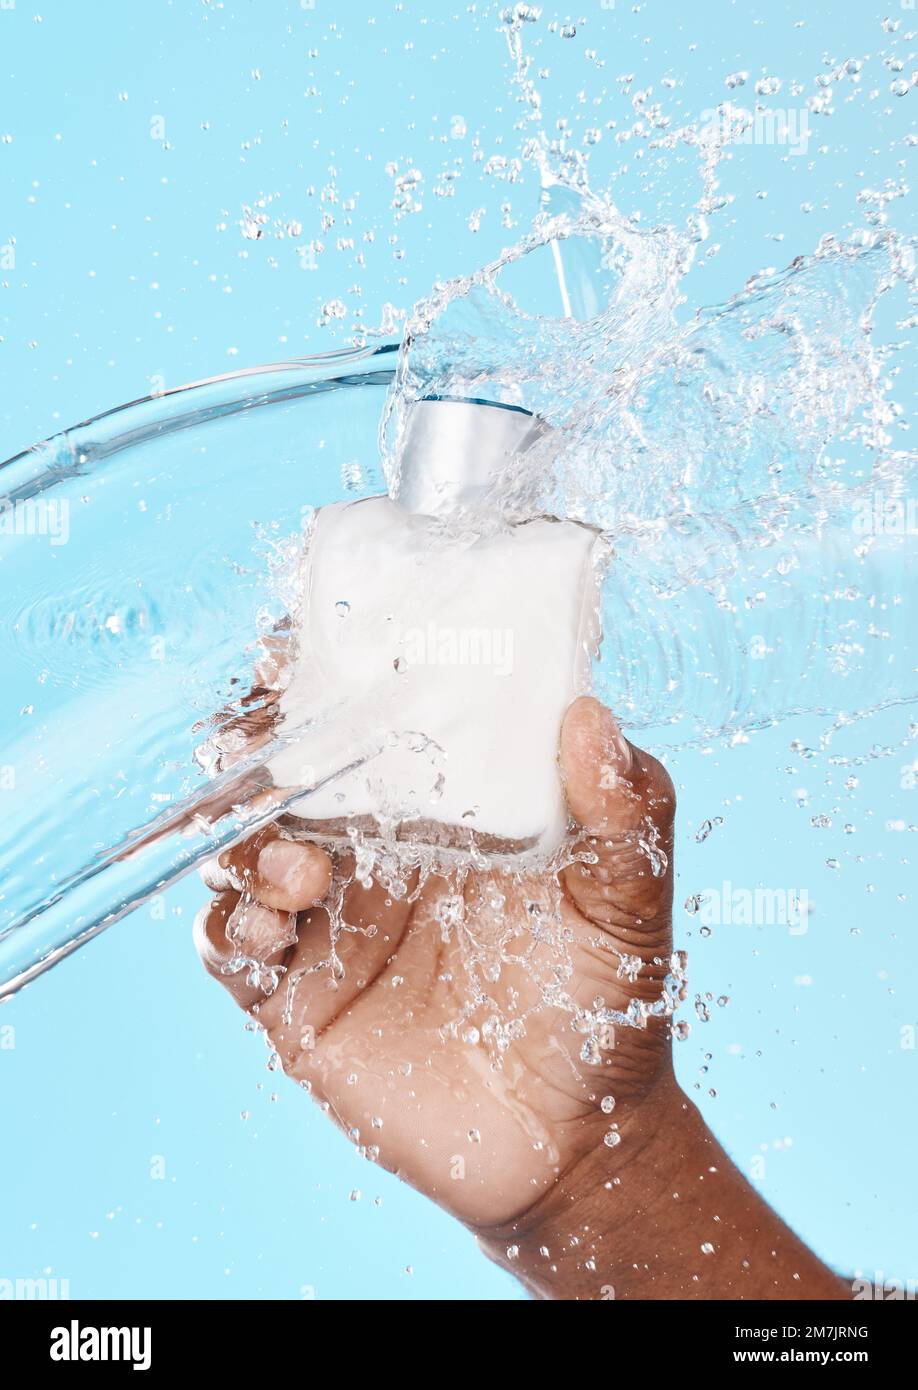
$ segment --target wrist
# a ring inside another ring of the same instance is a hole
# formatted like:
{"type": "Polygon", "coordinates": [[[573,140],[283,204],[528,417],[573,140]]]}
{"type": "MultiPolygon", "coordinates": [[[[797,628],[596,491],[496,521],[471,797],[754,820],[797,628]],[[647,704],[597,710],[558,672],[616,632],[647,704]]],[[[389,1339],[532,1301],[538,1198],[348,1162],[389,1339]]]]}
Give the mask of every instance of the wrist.
{"type": "Polygon", "coordinates": [[[745,1299],[850,1297],[850,1289],[829,1270],[788,1229],[738,1171],[708,1129],[702,1117],[668,1072],[620,1126],[621,1143],[611,1150],[599,1141],[526,1214],[502,1227],[478,1232],[481,1249],[519,1279],[534,1297],[549,1299],[745,1299]]]}
{"type": "Polygon", "coordinates": [[[616,1283],[619,1260],[633,1245],[634,1236],[676,1173],[681,1136],[689,1131],[691,1106],[670,1072],[666,1072],[639,1105],[619,1121],[620,1144],[611,1149],[602,1142],[600,1130],[589,1148],[530,1209],[511,1222],[476,1231],[482,1252],[518,1278],[535,1298],[605,1299],[624,1296],[616,1283]]]}

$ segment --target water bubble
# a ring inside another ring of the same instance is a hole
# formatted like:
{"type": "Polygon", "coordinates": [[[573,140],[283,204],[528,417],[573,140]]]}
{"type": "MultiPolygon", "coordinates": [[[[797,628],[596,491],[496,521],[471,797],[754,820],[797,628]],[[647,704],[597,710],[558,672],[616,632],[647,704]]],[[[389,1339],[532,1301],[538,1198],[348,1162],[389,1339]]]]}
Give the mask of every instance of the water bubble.
{"type": "Polygon", "coordinates": [[[723,824],[723,817],[717,816],[713,818],[704,820],[695,835],[695,842],[700,843],[705,841],[715,828],[723,824]]]}
{"type": "Polygon", "coordinates": [[[780,78],[773,76],[760,78],[756,81],[754,89],[757,94],[762,95],[774,95],[780,91],[782,84],[780,78]]]}

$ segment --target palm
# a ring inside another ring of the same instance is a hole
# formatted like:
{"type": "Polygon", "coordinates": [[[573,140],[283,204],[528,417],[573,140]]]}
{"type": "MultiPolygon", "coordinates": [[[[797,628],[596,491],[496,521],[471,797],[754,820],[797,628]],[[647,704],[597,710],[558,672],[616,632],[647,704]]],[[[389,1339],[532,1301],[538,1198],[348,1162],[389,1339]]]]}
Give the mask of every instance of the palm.
{"type": "MultiPolygon", "coordinates": [[[[398,900],[375,880],[366,887],[351,881],[351,864],[343,863],[322,905],[302,913],[270,959],[284,968],[278,989],[247,1002],[266,1030],[288,1074],[306,1084],[367,1153],[471,1224],[500,1223],[520,1214],[614,1124],[626,1127],[629,1110],[642,1099],[667,1063],[666,1028],[657,1017],[641,1028],[620,1026],[596,1034],[596,1010],[630,1011],[640,1001],[657,1002],[669,963],[670,874],[653,872],[640,830],[647,813],[646,797],[629,796],[601,843],[602,865],[574,864],[561,876],[517,880],[496,873],[469,873],[460,886],[437,877],[398,900]],[[611,1115],[599,1103],[610,1095],[616,1104],[611,1115]]],[[[225,924],[236,895],[227,895],[209,921],[225,947],[225,924]]],[[[667,845],[673,800],[667,792],[663,831],[667,845]]]]}

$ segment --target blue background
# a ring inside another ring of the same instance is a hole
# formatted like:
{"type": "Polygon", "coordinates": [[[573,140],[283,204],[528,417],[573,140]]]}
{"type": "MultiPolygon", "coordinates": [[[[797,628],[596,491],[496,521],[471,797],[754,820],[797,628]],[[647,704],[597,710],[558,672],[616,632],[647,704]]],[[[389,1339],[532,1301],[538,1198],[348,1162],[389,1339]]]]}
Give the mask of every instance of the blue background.
{"type": "MultiPolygon", "coordinates": [[[[104,408],[189,379],[347,344],[360,323],[379,325],[387,301],[405,309],[438,279],[479,266],[522,231],[538,203],[532,178],[497,186],[472,154],[519,151],[505,45],[489,5],[271,0],[80,5],[19,0],[0,7],[0,248],[15,239],[15,267],[0,272],[0,458],[104,408]],[[421,170],[420,211],[396,217],[389,161],[421,170]],[[264,237],[243,238],[239,220],[265,198],[264,237]],[[321,305],[342,299],[348,315],[320,328],[321,305]],[[444,170],[460,172],[449,198],[433,192],[444,170]],[[297,249],[313,239],[324,243],[311,270],[297,249]],[[303,224],[299,237],[274,237],[275,222],[303,224]],[[516,229],[500,225],[504,199],[516,229]],[[485,206],[477,234],[467,223],[485,206]]],[[[72,1296],[510,1298],[522,1296],[453,1221],[361,1158],[281,1076],[267,1071],[265,1047],[195,962],[189,926],[204,893],[190,880],[117,927],[0,1011],[0,1278],[66,1277],[72,1296]]],[[[683,754],[672,765],[681,796],[676,941],[689,948],[691,993],[730,997],[704,1024],[687,1005],[692,1034],[676,1047],[680,1076],[740,1165],[801,1234],[840,1269],[918,1277],[914,1207],[916,1051],[906,1045],[918,1018],[912,854],[917,792],[902,786],[901,768],[915,757],[906,711],[890,711],[820,750],[816,725],[789,722],[733,749],[683,754]],[[807,887],[815,908],[805,936],[772,927],[715,927],[707,939],[680,906],[687,896],[723,882],[807,887]],[[724,822],[699,844],[697,826],[718,815],[724,822]],[[831,761],[874,749],[857,768],[831,761]]],[[[544,88],[549,124],[563,114],[576,130],[634,117],[616,79],[626,72],[690,117],[722,101],[728,72],[773,73],[811,85],[824,62],[884,51],[883,10],[865,5],[584,4],[577,16],[544,5],[536,62],[552,70],[544,88]],[[573,40],[546,32],[551,17],[578,22],[573,40]]],[[[903,174],[918,93],[894,99],[879,55],[857,101],[841,87],[832,119],[818,118],[806,158],[775,147],[737,147],[723,183],[736,198],[711,231],[724,250],[691,275],[691,304],[721,300],[761,267],[780,266],[857,221],[857,190],[903,174]]],[[[634,160],[615,184],[620,207],[679,217],[699,191],[687,159],[685,181],[648,189],[634,160]]],[[[594,153],[598,183],[629,161],[608,136],[594,153]]],[[[909,230],[908,202],[892,205],[893,220],[909,230]]]]}

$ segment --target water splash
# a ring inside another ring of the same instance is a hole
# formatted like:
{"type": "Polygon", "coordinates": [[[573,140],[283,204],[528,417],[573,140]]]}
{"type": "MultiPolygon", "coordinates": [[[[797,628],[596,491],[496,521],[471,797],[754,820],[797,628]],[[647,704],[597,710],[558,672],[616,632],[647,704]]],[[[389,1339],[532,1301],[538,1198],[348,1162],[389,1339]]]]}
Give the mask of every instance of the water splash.
{"type": "Polygon", "coordinates": [[[907,441],[908,420],[892,392],[909,361],[906,331],[916,319],[915,241],[887,225],[891,192],[860,197],[869,210],[865,226],[843,238],[825,234],[811,253],[797,255],[784,270],[755,271],[728,302],[688,312],[690,272],[713,215],[728,202],[720,187],[722,161],[756,115],[726,102],[711,121],[672,128],[664,113],[640,99],[641,135],[656,152],[687,146],[697,158],[698,197],[683,224],[645,228],[590,185],[585,153],[546,136],[523,32],[539,18],[533,6],[517,5],[503,14],[524,118],[521,162],[537,169],[544,201],[530,231],[492,263],[435,288],[408,316],[396,381],[381,435],[392,484],[407,408],[424,395],[468,395],[529,408],[550,422],[557,435],[528,453],[501,486],[500,507],[575,517],[601,527],[615,551],[605,594],[606,656],[599,674],[600,691],[634,729],[679,725],[667,742],[735,732],[799,712],[861,714],[918,697],[918,651],[904,596],[918,574],[907,518],[917,455],[907,441]],[[565,315],[544,311],[538,302],[557,272],[565,315]]]}
{"type": "MultiPolygon", "coordinates": [[[[588,152],[573,147],[564,121],[550,137],[525,37],[541,18],[535,5],[515,4],[502,14],[520,112],[520,152],[487,161],[493,178],[512,184],[534,169],[543,197],[530,229],[491,263],[434,288],[406,317],[401,352],[380,435],[390,489],[397,486],[399,447],[409,406],[431,395],[481,398],[532,409],[555,428],[554,442],[536,446],[500,481],[494,514],[547,512],[590,522],[603,530],[615,554],[604,593],[605,652],[596,676],[600,695],[635,729],[652,729],[672,743],[731,736],[805,710],[831,714],[837,726],[886,705],[918,699],[918,647],[906,597],[918,574],[907,528],[893,524],[915,484],[916,453],[907,443],[907,419],[893,392],[908,359],[907,331],[916,325],[915,241],[889,225],[888,207],[906,191],[893,183],[859,195],[863,227],[795,255],[784,269],[753,270],[726,303],[693,307],[694,269],[716,218],[732,201],[721,180],[730,149],[753,138],[783,83],[776,75],[756,80],[754,110],[728,99],[704,120],[676,123],[648,91],[632,93],[634,121],[614,138],[638,143],[658,167],[686,150],[695,162],[696,196],[682,221],[648,227],[591,184],[588,152]]],[[[599,1000],[586,1009],[567,992],[575,971],[556,890],[548,902],[530,902],[522,930],[503,908],[527,883],[473,851],[466,866],[442,865],[433,852],[354,837],[354,875],[383,882],[393,898],[416,897],[438,876],[445,883],[432,916],[444,944],[459,947],[465,998],[445,1032],[473,1047],[483,1042],[496,1066],[536,1012],[561,1009],[581,1039],[580,1061],[600,1066],[614,1027],[645,1028],[651,1018],[671,1018],[687,991],[684,955],[663,963],[659,996],[615,1010],[599,1000]],[[476,934],[464,894],[472,875],[486,876],[501,929],[486,939],[476,934]],[[516,1013],[496,989],[507,966],[522,966],[538,988],[528,1008],[516,1013]]],[[[819,78],[803,112],[830,116],[832,86],[860,80],[862,62],[851,59],[819,78]]],[[[665,874],[669,863],[651,826],[640,845],[654,875],[665,874]]],[[[395,178],[402,211],[422,178],[414,169],[395,178]]],[[[348,930],[339,900],[330,916],[332,966],[337,933],[348,930]]],[[[633,982],[640,962],[621,955],[618,975],[633,982]]],[[[579,857],[569,843],[547,880],[579,857]]],[[[725,78],[731,94],[746,86],[746,73],[725,78]]],[[[695,1014],[705,1022],[711,1011],[699,994],[695,1014]]],[[[704,896],[694,895],[685,910],[697,914],[704,896]]],[[[680,1021],[673,1036],[686,1038],[690,1024],[680,1021]]],[[[705,839],[720,816],[697,832],[705,839]]]]}

